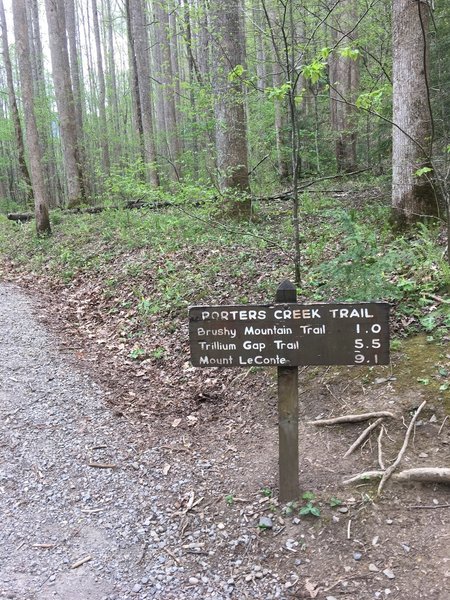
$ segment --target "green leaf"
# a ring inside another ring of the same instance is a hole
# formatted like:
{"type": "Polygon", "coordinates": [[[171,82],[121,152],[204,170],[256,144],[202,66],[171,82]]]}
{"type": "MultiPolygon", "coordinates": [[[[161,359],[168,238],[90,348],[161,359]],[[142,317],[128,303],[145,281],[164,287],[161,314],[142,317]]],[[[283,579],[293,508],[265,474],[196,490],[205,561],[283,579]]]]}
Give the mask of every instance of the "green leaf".
{"type": "Polygon", "coordinates": [[[299,515],[303,516],[312,515],[318,517],[320,516],[320,510],[316,507],[310,502],[308,502],[305,506],[300,509],[299,514],[299,515]]]}
{"type": "Polygon", "coordinates": [[[420,177],[425,174],[428,173],[432,172],[433,170],[432,168],[425,166],[415,171],[414,174],[415,177],[420,177]]]}
{"type": "Polygon", "coordinates": [[[308,491],[304,493],[303,492],[302,498],[310,501],[315,499],[316,497],[317,496],[313,493],[315,492],[308,491]]]}
{"type": "Polygon", "coordinates": [[[320,55],[323,59],[327,59],[331,53],[331,48],[327,47],[323,47],[319,52],[319,57],[320,55]]]}
{"type": "Polygon", "coordinates": [[[339,52],[340,55],[345,58],[349,58],[352,60],[357,60],[357,57],[358,59],[360,53],[358,49],[349,47],[345,47],[340,49],[339,52]]]}
{"type": "Polygon", "coordinates": [[[420,319],[420,323],[425,330],[425,331],[429,333],[433,331],[436,328],[437,324],[435,315],[431,314],[425,316],[420,319]]]}
{"type": "Polygon", "coordinates": [[[228,73],[228,78],[229,82],[233,82],[240,78],[241,78],[245,71],[244,67],[242,65],[238,64],[228,73]]]}
{"type": "Polygon", "coordinates": [[[429,378],[417,378],[417,382],[418,382],[424,385],[429,385],[430,381],[429,378]]]}
{"type": "Polygon", "coordinates": [[[439,391],[448,391],[446,390],[450,389],[450,384],[449,382],[445,382],[447,383],[443,383],[439,388],[439,391]]]}
{"type": "Polygon", "coordinates": [[[310,514],[310,507],[307,505],[300,509],[299,513],[301,516],[305,516],[310,514]]]}
{"type": "Polygon", "coordinates": [[[342,503],[342,501],[335,497],[332,497],[330,500],[330,506],[333,507],[340,506],[342,503]]]}
{"type": "Polygon", "coordinates": [[[266,88],[265,92],[269,99],[273,99],[280,100],[284,99],[289,92],[291,88],[291,82],[287,82],[278,87],[266,88]]]}
{"type": "Polygon", "coordinates": [[[308,65],[304,65],[302,68],[302,73],[305,78],[310,80],[313,84],[316,83],[324,76],[326,63],[321,60],[315,60],[308,65]]]}

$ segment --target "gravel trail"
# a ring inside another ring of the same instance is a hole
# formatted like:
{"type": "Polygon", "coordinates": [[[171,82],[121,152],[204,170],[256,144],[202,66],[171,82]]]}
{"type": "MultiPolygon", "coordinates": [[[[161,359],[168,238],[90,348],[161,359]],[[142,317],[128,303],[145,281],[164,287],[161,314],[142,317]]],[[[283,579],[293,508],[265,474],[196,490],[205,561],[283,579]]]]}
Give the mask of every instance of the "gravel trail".
{"type": "MultiPolygon", "coordinates": [[[[211,496],[211,471],[219,471],[198,453],[171,459],[169,477],[163,447],[170,441],[156,437],[152,445],[150,431],[146,429],[146,443],[142,445],[142,428],[119,415],[106,402],[106,395],[113,392],[103,390],[85,374],[78,372],[57,347],[57,341],[38,321],[39,308],[15,286],[0,283],[0,597],[22,600],[81,600],[172,599],[281,598],[283,585],[276,574],[262,569],[250,556],[247,561],[233,560],[234,549],[239,545],[249,548],[256,537],[253,528],[236,524],[233,539],[223,529],[224,514],[216,506],[217,497],[223,498],[218,488],[209,507],[196,514],[193,491],[196,498],[211,496]],[[236,570],[241,572],[240,582],[236,580],[236,570]]],[[[216,476],[220,485],[220,471],[216,476]]]]}
{"type": "MultiPolygon", "coordinates": [[[[140,484],[140,466],[136,462],[131,429],[129,441],[117,425],[117,417],[103,404],[103,391],[86,376],[79,375],[57,352],[55,342],[36,321],[30,301],[13,286],[0,285],[0,412],[1,416],[0,467],[0,597],[25,600],[54,598],[83,599],[128,598],[130,593],[136,592],[149,571],[148,565],[137,566],[143,553],[146,523],[158,520],[156,497],[152,496],[151,486],[140,484]],[[116,464],[115,468],[94,467],[90,464],[116,464]],[[85,565],[73,566],[85,559],[85,565]]],[[[146,577],[146,583],[153,583],[141,598],[156,597],[162,584],[157,580],[158,570],[150,566],[151,575],[146,577]]]]}

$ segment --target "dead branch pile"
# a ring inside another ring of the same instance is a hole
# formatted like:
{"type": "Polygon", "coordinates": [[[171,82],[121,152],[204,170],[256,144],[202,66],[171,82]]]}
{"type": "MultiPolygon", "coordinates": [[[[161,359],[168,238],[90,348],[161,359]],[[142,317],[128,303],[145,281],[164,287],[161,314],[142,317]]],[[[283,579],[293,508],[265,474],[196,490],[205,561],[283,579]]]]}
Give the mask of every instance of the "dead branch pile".
{"type": "Polygon", "coordinates": [[[410,421],[400,450],[391,465],[385,468],[382,449],[382,438],[384,430],[384,418],[394,418],[393,413],[386,411],[379,411],[370,413],[346,415],[333,418],[307,422],[308,425],[325,426],[346,423],[356,423],[375,419],[359,436],[344,454],[344,459],[352,453],[367,439],[371,432],[380,427],[377,443],[379,469],[361,472],[344,480],[343,484],[349,484],[380,479],[377,493],[379,497],[389,479],[399,482],[409,482],[414,481],[432,483],[441,483],[450,484],[450,468],[430,467],[412,468],[395,473],[405,453],[417,419],[426,404],[425,400],[417,409],[410,421]]]}

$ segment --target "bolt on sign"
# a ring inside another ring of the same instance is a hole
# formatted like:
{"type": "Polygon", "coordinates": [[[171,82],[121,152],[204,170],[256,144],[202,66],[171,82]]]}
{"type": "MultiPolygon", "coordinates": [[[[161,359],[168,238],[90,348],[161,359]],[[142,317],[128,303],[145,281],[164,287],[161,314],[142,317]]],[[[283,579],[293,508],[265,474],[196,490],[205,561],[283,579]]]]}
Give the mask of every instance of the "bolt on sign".
{"type": "Polygon", "coordinates": [[[275,303],[266,305],[216,306],[196,306],[189,309],[189,329],[192,365],[199,367],[277,367],[278,383],[279,471],[280,501],[296,500],[299,496],[298,392],[298,366],[309,365],[389,365],[389,304],[382,302],[369,303],[301,304],[296,302],[296,288],[288,281],[283,281],[278,288],[275,303]]]}
{"type": "Polygon", "coordinates": [[[312,365],[384,365],[389,363],[389,305],[385,303],[371,303],[307,304],[287,303],[289,304],[225,306],[199,306],[190,308],[189,317],[191,359],[194,366],[203,367],[297,366],[312,365]]]}

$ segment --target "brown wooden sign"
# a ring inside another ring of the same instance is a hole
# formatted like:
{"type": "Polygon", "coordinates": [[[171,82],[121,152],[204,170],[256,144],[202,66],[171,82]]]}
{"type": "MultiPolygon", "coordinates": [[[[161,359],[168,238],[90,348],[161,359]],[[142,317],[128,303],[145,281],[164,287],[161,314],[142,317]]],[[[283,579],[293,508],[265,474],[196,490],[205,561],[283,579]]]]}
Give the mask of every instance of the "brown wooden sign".
{"type": "Polygon", "coordinates": [[[263,305],[218,306],[191,306],[189,313],[189,323],[191,358],[194,367],[226,367],[326,365],[384,365],[389,363],[389,304],[382,302],[372,303],[302,304],[294,303],[263,305]]]}

